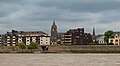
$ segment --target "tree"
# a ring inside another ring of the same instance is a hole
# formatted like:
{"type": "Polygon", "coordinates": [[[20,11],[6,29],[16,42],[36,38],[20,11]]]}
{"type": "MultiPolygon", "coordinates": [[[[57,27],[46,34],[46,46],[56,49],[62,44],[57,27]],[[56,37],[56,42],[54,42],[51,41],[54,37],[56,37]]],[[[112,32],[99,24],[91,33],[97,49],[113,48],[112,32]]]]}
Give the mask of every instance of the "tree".
{"type": "Polygon", "coordinates": [[[105,38],[104,39],[107,44],[108,44],[109,37],[113,34],[113,31],[111,30],[109,30],[104,33],[105,38]]]}
{"type": "Polygon", "coordinates": [[[25,50],[26,46],[25,43],[21,42],[16,45],[20,46],[18,47],[22,49],[22,52],[24,48],[25,50]]]}
{"type": "Polygon", "coordinates": [[[31,42],[29,46],[28,45],[28,49],[31,49],[32,52],[32,49],[38,49],[38,43],[31,42]]]}

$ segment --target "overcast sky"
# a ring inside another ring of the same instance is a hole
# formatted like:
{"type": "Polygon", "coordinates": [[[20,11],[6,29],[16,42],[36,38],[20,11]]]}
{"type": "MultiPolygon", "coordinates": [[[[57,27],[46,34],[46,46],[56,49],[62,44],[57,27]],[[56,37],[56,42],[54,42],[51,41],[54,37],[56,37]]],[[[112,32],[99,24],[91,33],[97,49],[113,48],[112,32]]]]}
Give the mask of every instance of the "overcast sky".
{"type": "Polygon", "coordinates": [[[46,33],[50,34],[50,28],[53,21],[55,18],[58,28],[58,32],[65,32],[71,28],[79,28],[83,27],[85,28],[85,32],[92,32],[92,28],[95,27],[97,34],[100,34],[105,32],[105,31],[110,29],[116,31],[120,31],[120,0],[0,0],[0,34],[8,32],[6,31],[10,31],[13,29],[20,31],[35,31],[33,30],[48,32],[46,33]]]}

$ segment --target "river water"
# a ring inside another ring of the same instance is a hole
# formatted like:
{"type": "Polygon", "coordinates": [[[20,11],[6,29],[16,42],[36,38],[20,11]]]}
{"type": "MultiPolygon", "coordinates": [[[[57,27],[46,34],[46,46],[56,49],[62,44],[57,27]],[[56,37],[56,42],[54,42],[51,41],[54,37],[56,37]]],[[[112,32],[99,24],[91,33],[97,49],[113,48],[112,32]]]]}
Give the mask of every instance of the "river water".
{"type": "Polygon", "coordinates": [[[0,66],[120,66],[120,54],[0,54],[0,66]]]}

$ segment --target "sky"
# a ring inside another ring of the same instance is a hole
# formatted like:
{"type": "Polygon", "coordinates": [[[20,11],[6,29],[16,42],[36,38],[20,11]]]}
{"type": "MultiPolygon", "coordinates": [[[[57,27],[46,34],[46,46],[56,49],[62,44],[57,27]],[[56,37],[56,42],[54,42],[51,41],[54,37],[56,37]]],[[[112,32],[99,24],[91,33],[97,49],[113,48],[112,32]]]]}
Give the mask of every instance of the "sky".
{"type": "Polygon", "coordinates": [[[97,34],[103,34],[105,31],[110,30],[116,31],[120,31],[120,0],[0,0],[0,34],[6,33],[7,31],[11,31],[12,29],[20,31],[43,31],[49,34],[50,34],[50,29],[54,19],[55,20],[58,27],[58,32],[65,32],[69,30],[69,29],[84,28],[85,30],[85,32],[92,33],[92,28],[94,27],[96,31],[97,34]]]}

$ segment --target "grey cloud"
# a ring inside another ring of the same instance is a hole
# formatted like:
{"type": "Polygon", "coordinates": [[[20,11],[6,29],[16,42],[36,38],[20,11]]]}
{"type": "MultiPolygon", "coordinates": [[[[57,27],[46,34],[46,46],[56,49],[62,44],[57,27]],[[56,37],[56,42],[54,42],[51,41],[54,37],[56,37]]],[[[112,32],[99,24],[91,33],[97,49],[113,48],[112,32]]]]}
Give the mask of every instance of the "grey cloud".
{"type": "Polygon", "coordinates": [[[100,0],[84,0],[86,1],[82,0],[73,0],[75,1],[71,0],[58,0],[60,1],[56,0],[52,0],[54,1],[48,0],[50,1],[46,1],[38,3],[38,5],[46,7],[55,7],[59,9],[69,9],[67,10],[78,12],[76,11],[80,12],[78,11],[87,12],[97,12],[105,10],[110,10],[119,9],[120,3],[120,1],[114,0],[116,1],[110,0],[105,0],[107,1],[103,0],[98,1],[100,0]]]}
{"type": "Polygon", "coordinates": [[[102,23],[107,24],[115,22],[119,22],[120,20],[120,10],[112,10],[108,11],[105,11],[101,12],[102,17],[101,17],[97,23],[100,23],[98,24],[102,23]]]}
{"type": "MultiPolygon", "coordinates": [[[[11,29],[22,30],[41,30],[46,32],[50,34],[50,27],[52,23],[52,20],[55,19],[58,26],[58,32],[64,32],[70,29],[71,28],[84,27],[87,32],[92,32],[92,28],[93,26],[96,27],[97,33],[102,33],[106,30],[110,28],[112,28],[115,30],[115,28],[117,27],[111,26],[114,25],[119,27],[120,16],[120,8],[119,10],[120,3],[119,5],[120,1],[118,0],[81,0],[44,0],[0,0],[0,28],[4,28],[2,29],[0,29],[0,33],[7,32],[5,31],[10,31],[11,29]],[[118,24],[114,24],[114,22],[116,23],[118,24]],[[107,24],[108,23],[110,24],[107,24]]],[[[116,30],[120,30],[118,29],[116,29],[116,30]]]]}
{"type": "Polygon", "coordinates": [[[24,0],[0,0],[0,3],[4,3],[8,4],[12,3],[10,4],[15,4],[18,3],[16,4],[21,3],[24,1],[25,2],[24,0]]]}

